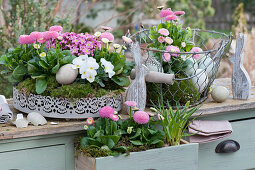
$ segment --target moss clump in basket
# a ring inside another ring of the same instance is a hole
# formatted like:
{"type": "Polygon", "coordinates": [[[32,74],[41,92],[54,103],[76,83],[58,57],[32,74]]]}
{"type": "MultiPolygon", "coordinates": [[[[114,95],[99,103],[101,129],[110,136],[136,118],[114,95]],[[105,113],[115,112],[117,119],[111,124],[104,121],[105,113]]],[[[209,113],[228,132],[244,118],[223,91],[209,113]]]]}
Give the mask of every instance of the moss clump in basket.
{"type": "MultiPolygon", "coordinates": [[[[170,101],[169,102],[172,106],[176,106],[178,102],[180,105],[184,105],[187,101],[190,101],[191,104],[193,104],[200,100],[200,95],[198,91],[194,85],[191,80],[187,79],[189,80],[175,81],[173,85],[162,84],[162,93],[164,102],[170,101]]],[[[157,103],[161,96],[160,88],[161,84],[151,83],[146,83],[147,87],[147,100],[149,105],[153,104],[150,102],[157,103]]]]}
{"type": "MultiPolygon", "coordinates": [[[[101,97],[107,95],[113,96],[117,94],[120,94],[123,90],[118,87],[110,86],[112,87],[102,88],[98,86],[93,86],[92,84],[86,83],[88,84],[83,84],[76,82],[72,84],[66,85],[62,85],[58,84],[55,78],[55,76],[52,76],[48,78],[48,82],[46,90],[40,95],[47,96],[63,98],[67,98],[71,99],[76,98],[97,97],[101,97]]],[[[23,93],[27,95],[32,94],[36,94],[36,82],[34,79],[28,78],[23,81],[19,83],[16,87],[19,91],[21,93],[23,93]]]]}

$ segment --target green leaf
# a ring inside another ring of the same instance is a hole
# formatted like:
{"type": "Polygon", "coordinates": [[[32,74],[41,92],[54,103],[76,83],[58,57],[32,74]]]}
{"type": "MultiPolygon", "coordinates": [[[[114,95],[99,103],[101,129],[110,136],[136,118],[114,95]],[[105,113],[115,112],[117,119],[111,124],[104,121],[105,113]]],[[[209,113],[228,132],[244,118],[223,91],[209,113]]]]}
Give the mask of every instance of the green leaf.
{"type": "Polygon", "coordinates": [[[84,149],[88,144],[88,138],[87,137],[83,137],[80,142],[81,148],[84,149]]]}
{"type": "Polygon", "coordinates": [[[46,90],[47,86],[47,82],[46,78],[40,78],[36,79],[36,90],[37,94],[41,94],[42,93],[46,90]]]}
{"type": "Polygon", "coordinates": [[[142,129],[138,128],[134,136],[130,137],[130,139],[134,139],[139,136],[141,135],[141,130],[142,129]]]}
{"type": "Polygon", "coordinates": [[[116,147],[113,149],[119,152],[122,152],[123,153],[127,151],[127,148],[124,146],[118,146],[120,147],[116,147]]]}
{"type": "Polygon", "coordinates": [[[112,76],[112,80],[117,84],[120,86],[125,87],[129,86],[130,82],[129,78],[127,77],[118,76],[114,76],[113,78],[112,76]]]}
{"type": "Polygon", "coordinates": [[[57,65],[52,68],[51,72],[54,74],[56,74],[60,67],[60,65],[58,61],[57,65]]]}
{"type": "Polygon", "coordinates": [[[2,69],[1,74],[6,74],[10,72],[9,70],[3,70],[2,69]]]}
{"type": "Polygon", "coordinates": [[[111,150],[113,148],[115,144],[113,140],[110,138],[108,138],[107,145],[111,150]]]}
{"type": "Polygon", "coordinates": [[[14,70],[12,74],[15,79],[21,81],[23,79],[24,75],[28,74],[27,73],[27,69],[24,65],[21,65],[17,66],[14,70]]]}
{"type": "Polygon", "coordinates": [[[131,143],[135,145],[143,145],[143,143],[141,141],[137,140],[130,140],[131,143]]]}
{"type": "Polygon", "coordinates": [[[39,60],[39,65],[45,69],[45,70],[49,70],[47,69],[49,68],[47,63],[45,61],[41,60],[40,62],[39,60]]]}

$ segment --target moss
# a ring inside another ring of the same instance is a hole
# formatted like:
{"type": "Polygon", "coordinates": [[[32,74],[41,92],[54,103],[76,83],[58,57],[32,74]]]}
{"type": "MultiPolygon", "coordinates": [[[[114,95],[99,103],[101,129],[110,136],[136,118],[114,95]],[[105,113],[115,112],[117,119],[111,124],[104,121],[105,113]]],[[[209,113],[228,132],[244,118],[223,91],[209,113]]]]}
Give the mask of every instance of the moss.
{"type": "MultiPolygon", "coordinates": [[[[122,88],[115,86],[107,86],[111,88],[103,88],[99,86],[93,86],[92,84],[86,83],[88,84],[83,84],[75,82],[75,83],[68,85],[61,85],[56,81],[55,76],[49,76],[47,80],[48,83],[45,92],[40,95],[62,98],[67,98],[72,99],[76,98],[97,97],[101,97],[106,95],[111,96],[115,96],[116,94],[120,94],[123,90],[122,88]]],[[[19,91],[19,92],[23,93],[27,96],[30,94],[36,94],[36,88],[35,84],[36,82],[34,79],[28,78],[23,81],[19,83],[16,87],[19,91]]]]}
{"type": "MultiPolygon", "coordinates": [[[[163,98],[164,102],[170,101],[168,102],[172,105],[170,106],[176,106],[178,102],[182,107],[188,101],[190,101],[190,104],[194,104],[195,103],[200,99],[200,95],[198,91],[194,85],[191,80],[187,79],[189,80],[175,81],[173,85],[162,84],[162,90],[163,98]]],[[[160,84],[150,83],[146,83],[147,85],[147,97],[148,105],[152,105],[151,101],[156,104],[161,97],[160,84]]]]}

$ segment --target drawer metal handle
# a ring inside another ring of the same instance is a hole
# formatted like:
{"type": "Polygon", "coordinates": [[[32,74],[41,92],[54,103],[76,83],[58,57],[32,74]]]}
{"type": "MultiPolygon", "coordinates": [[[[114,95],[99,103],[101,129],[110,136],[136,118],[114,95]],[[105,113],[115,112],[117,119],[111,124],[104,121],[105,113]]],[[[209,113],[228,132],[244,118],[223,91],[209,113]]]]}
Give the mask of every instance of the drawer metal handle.
{"type": "Polygon", "coordinates": [[[237,141],[233,140],[226,140],[221,142],[216,146],[215,151],[217,153],[230,153],[238,151],[240,149],[240,145],[237,141]]]}

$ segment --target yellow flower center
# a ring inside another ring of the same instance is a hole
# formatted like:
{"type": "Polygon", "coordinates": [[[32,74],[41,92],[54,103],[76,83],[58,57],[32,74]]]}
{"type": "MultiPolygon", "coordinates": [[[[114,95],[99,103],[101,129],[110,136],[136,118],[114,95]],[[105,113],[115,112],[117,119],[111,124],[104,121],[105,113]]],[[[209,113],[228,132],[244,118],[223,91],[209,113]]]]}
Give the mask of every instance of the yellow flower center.
{"type": "Polygon", "coordinates": [[[93,67],[90,67],[91,70],[93,70],[93,67]]]}

